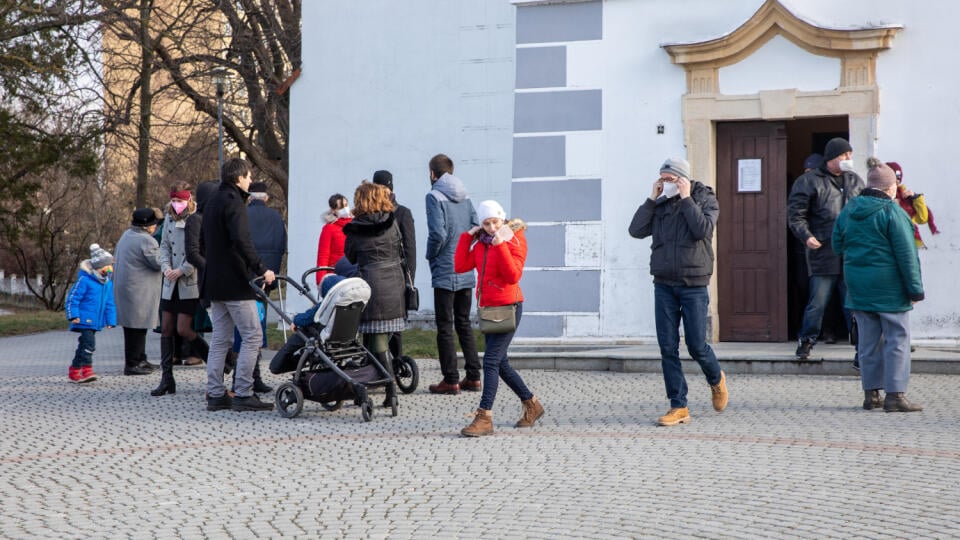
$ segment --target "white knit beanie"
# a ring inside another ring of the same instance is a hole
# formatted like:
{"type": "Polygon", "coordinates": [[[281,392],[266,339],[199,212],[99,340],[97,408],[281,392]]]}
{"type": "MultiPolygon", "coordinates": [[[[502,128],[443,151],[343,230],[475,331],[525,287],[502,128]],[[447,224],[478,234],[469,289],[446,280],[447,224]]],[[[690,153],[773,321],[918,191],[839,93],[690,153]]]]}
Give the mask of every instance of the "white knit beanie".
{"type": "Polygon", "coordinates": [[[481,224],[486,220],[490,218],[495,218],[506,219],[506,214],[500,204],[493,200],[487,200],[480,203],[476,209],[477,213],[478,219],[481,224]]]}

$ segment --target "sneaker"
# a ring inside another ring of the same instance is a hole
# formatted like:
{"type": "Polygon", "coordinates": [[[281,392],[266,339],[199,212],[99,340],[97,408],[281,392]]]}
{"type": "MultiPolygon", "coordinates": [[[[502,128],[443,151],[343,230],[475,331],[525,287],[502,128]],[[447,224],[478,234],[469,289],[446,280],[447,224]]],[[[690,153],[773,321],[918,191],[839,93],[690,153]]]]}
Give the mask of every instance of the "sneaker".
{"type": "Polygon", "coordinates": [[[719,412],[724,410],[726,408],[728,401],[728,392],[726,384],[725,373],[721,370],[721,379],[717,385],[711,385],[712,399],[712,403],[715,410],[719,412]]]}
{"type": "Polygon", "coordinates": [[[807,339],[800,339],[795,355],[796,354],[797,359],[802,360],[806,360],[809,356],[812,349],[815,343],[815,340],[807,338],[807,339]]]}
{"type": "Polygon", "coordinates": [[[673,426],[673,425],[689,423],[691,419],[687,406],[680,408],[671,408],[666,415],[659,417],[658,421],[658,425],[663,426],[673,426]]]}
{"type": "Polygon", "coordinates": [[[255,395],[252,395],[247,397],[241,397],[237,396],[232,399],[232,404],[231,409],[235,411],[266,411],[273,410],[274,404],[270,402],[262,402],[259,397],[255,395]]]}
{"type": "Polygon", "coordinates": [[[82,372],[81,368],[75,368],[71,366],[68,370],[68,377],[70,382],[75,383],[82,383],[81,378],[82,378],[81,374],[82,372]]]}
{"type": "Polygon", "coordinates": [[[225,394],[218,397],[207,397],[207,411],[213,411],[232,409],[232,399],[229,395],[225,394]]]}
{"type": "Polygon", "coordinates": [[[88,382],[92,382],[98,379],[98,377],[93,371],[91,366],[81,366],[81,380],[78,382],[84,383],[88,382]]]}

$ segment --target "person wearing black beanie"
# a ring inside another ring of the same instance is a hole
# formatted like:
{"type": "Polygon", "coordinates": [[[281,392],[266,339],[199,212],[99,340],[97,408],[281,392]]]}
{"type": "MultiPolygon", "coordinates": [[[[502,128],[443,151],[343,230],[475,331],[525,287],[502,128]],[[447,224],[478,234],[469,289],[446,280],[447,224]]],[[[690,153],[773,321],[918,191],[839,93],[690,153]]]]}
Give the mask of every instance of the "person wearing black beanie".
{"type": "MultiPolygon", "coordinates": [[[[852,147],[846,139],[837,137],[828,141],[824,149],[822,165],[806,172],[795,181],[788,199],[788,225],[794,236],[805,245],[809,279],[809,296],[798,337],[797,360],[807,360],[820,334],[825,311],[833,294],[845,295],[841,259],[832,249],[831,237],[835,222],[843,207],[864,188],[864,182],[853,170],[852,159],[852,147]]],[[[844,307],[844,318],[849,330],[851,322],[850,315],[844,307]]]]}

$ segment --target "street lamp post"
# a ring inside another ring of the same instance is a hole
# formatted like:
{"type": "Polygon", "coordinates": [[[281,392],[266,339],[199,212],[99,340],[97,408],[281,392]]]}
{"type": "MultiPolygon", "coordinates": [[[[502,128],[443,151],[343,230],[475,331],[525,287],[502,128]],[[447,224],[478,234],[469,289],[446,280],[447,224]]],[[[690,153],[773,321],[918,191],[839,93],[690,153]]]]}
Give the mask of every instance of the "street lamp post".
{"type": "Polygon", "coordinates": [[[212,70],[212,79],[216,87],[217,102],[218,132],[218,177],[223,166],[224,158],[223,123],[223,100],[227,79],[226,68],[219,67],[212,70]]]}

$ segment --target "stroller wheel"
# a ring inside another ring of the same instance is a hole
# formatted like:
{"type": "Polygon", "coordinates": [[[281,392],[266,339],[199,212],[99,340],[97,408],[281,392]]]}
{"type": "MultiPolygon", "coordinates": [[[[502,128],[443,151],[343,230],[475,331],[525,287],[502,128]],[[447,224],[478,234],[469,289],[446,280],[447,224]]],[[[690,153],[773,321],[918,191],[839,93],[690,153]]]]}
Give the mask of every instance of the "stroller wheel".
{"type": "Polygon", "coordinates": [[[361,411],[362,417],[364,422],[368,422],[372,420],[373,414],[373,403],[370,399],[366,399],[361,406],[361,411]]]}
{"type": "Polygon", "coordinates": [[[297,416],[301,411],[303,406],[304,400],[303,394],[299,387],[291,382],[285,382],[280,385],[275,394],[275,403],[278,411],[284,418],[292,418],[297,416]]]}
{"type": "Polygon", "coordinates": [[[398,397],[395,395],[391,397],[390,403],[392,416],[395,417],[398,415],[398,397]]]}
{"type": "Polygon", "coordinates": [[[337,411],[342,407],[343,401],[323,402],[320,403],[322,407],[328,411],[337,411]]]}
{"type": "Polygon", "coordinates": [[[408,394],[413,392],[417,389],[419,382],[419,371],[418,366],[414,360],[408,356],[402,356],[394,361],[394,370],[397,386],[403,393],[408,394]]]}

